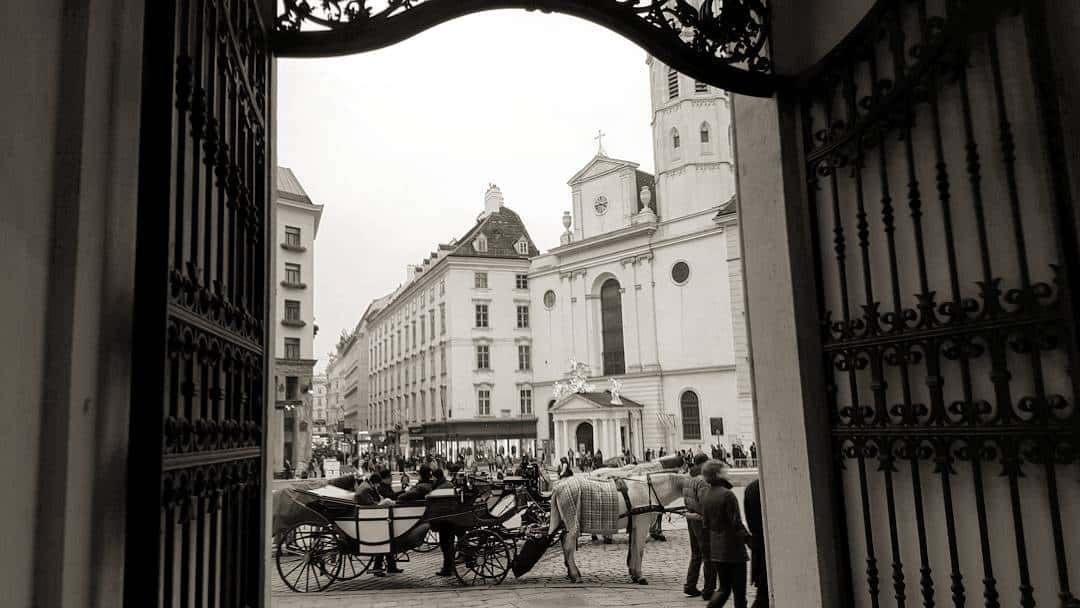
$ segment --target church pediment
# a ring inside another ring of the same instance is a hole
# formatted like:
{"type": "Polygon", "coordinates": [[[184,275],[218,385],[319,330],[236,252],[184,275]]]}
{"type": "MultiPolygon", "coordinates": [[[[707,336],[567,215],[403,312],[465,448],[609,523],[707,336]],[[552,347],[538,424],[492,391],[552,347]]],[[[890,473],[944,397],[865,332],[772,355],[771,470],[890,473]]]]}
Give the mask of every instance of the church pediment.
{"type": "Polygon", "coordinates": [[[618,398],[621,403],[611,404],[611,392],[574,393],[564,397],[551,407],[551,412],[563,412],[630,409],[643,408],[642,404],[625,397],[618,398]]]}
{"type": "Polygon", "coordinates": [[[639,165],[628,161],[621,160],[599,155],[597,155],[583,168],[568,181],[568,184],[572,186],[624,168],[636,169],[639,165]]]}

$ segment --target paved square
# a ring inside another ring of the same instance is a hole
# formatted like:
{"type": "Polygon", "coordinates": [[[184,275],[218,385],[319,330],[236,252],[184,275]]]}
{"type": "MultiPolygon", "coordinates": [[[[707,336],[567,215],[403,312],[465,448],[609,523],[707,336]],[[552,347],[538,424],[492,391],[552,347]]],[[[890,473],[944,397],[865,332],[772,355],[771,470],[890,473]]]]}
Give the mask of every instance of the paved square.
{"type": "Polygon", "coordinates": [[[645,586],[631,584],[625,563],[628,546],[626,534],[617,535],[611,545],[590,541],[588,536],[582,536],[576,558],[584,578],[581,584],[568,583],[560,549],[552,547],[531,571],[518,580],[510,573],[500,586],[464,587],[453,577],[434,577],[441,564],[441,555],[438,550],[427,553],[410,553],[408,562],[399,563],[405,573],[379,578],[366,574],[352,581],[336,582],[324,593],[299,594],[290,591],[278,577],[276,570],[272,572],[273,606],[283,608],[325,608],[368,607],[375,608],[454,607],[467,606],[481,608],[601,608],[618,606],[671,608],[698,607],[705,605],[701,598],[687,598],[681,593],[690,553],[688,534],[683,517],[672,517],[663,524],[668,542],[649,541],[645,550],[643,569],[649,584],[645,586]]]}

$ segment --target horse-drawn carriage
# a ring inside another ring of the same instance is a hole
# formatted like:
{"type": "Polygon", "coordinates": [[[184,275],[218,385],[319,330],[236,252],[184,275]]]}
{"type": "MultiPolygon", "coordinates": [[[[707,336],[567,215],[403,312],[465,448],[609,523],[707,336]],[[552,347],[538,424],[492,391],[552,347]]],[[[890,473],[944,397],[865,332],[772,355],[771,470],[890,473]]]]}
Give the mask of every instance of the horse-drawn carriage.
{"type": "Polygon", "coordinates": [[[291,497],[301,507],[285,528],[277,531],[274,556],[279,574],[288,587],[296,592],[323,591],[335,582],[354,579],[368,571],[376,557],[396,555],[407,560],[408,552],[433,550],[438,544],[437,530],[450,530],[456,537],[453,565],[454,576],[463,584],[497,584],[504,580],[518,554],[519,542],[548,537],[547,497],[526,478],[486,479],[462,478],[453,487],[431,491],[424,500],[384,506],[358,506],[350,493],[329,488],[294,490],[291,497]]]}

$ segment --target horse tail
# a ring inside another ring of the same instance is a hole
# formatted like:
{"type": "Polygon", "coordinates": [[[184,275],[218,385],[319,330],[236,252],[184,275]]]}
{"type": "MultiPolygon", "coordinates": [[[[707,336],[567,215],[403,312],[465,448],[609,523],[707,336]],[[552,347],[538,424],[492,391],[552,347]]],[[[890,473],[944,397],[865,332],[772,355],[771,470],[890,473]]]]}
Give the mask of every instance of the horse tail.
{"type": "Polygon", "coordinates": [[[558,505],[557,494],[557,490],[552,493],[550,501],[550,517],[549,534],[553,534],[557,531],[561,524],[561,517],[558,505]]]}

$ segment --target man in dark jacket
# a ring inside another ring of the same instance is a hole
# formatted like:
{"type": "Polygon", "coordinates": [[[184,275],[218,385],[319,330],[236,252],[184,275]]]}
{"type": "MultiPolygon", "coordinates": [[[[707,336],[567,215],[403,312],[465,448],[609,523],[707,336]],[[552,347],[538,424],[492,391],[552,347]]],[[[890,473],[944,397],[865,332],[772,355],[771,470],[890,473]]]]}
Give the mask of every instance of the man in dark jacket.
{"type": "MultiPolygon", "coordinates": [[[[397,497],[397,493],[394,492],[391,485],[392,473],[387,469],[384,466],[381,471],[372,475],[371,480],[374,480],[375,474],[379,477],[377,490],[380,497],[394,501],[397,497]]],[[[386,569],[384,574],[382,566],[384,561],[382,556],[376,556],[372,568],[373,574],[378,577],[385,576],[386,573],[393,574],[404,572],[397,568],[395,559],[393,555],[387,555],[385,560],[386,562],[386,569]]]]}
{"type": "Polygon", "coordinates": [[[379,495],[385,498],[396,499],[398,494],[394,492],[391,484],[392,480],[392,474],[386,467],[381,467],[378,473],[380,476],[380,480],[378,486],[379,495]]]}
{"type": "Polygon", "coordinates": [[[419,482],[405,490],[398,496],[397,501],[414,501],[421,500],[433,490],[432,475],[432,470],[426,465],[421,465],[418,471],[420,479],[419,482]]]}
{"type": "Polygon", "coordinates": [[[751,535],[750,543],[751,553],[751,582],[757,589],[756,598],[751,608],[768,608],[769,601],[765,560],[764,539],[760,498],[759,480],[754,480],[746,489],[744,496],[744,508],[747,526],[751,535]]]}
{"type": "Polygon", "coordinates": [[[722,608],[730,597],[734,596],[734,608],[746,608],[746,563],[747,559],[746,546],[749,534],[742,523],[737,497],[731,490],[731,484],[725,479],[727,467],[723,462],[710,460],[702,467],[702,475],[710,487],[700,498],[700,506],[705,530],[709,537],[709,551],[716,570],[718,589],[708,603],[709,608],[722,608]]]}
{"type": "MultiPolygon", "coordinates": [[[[454,549],[456,537],[454,528],[433,521],[432,528],[438,532],[439,544],[443,559],[441,568],[436,572],[436,576],[444,577],[453,575],[453,565],[454,549]]],[[[434,489],[454,488],[453,482],[447,478],[441,469],[437,469],[433,474],[434,484],[434,489]]],[[[449,470],[451,479],[456,476],[460,469],[456,464],[450,466],[449,470]]]]}
{"type": "Polygon", "coordinates": [[[683,495],[686,508],[686,518],[688,526],[691,551],[690,561],[683,592],[690,597],[702,596],[709,599],[716,588],[716,572],[710,557],[708,538],[704,533],[699,496],[703,496],[710,487],[701,476],[701,468],[709,459],[703,454],[696,454],[690,471],[691,481],[683,487],[683,495]],[[702,590],[696,588],[701,568],[704,567],[704,578],[702,590]]]}
{"type": "Polygon", "coordinates": [[[373,473],[355,488],[355,499],[357,504],[363,506],[374,506],[387,499],[381,497],[377,488],[381,481],[381,477],[378,473],[373,473]]]}

